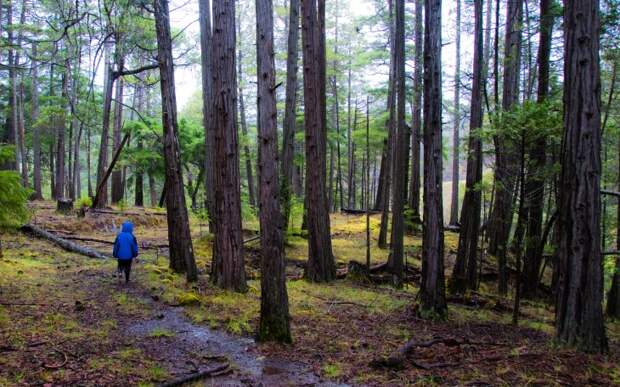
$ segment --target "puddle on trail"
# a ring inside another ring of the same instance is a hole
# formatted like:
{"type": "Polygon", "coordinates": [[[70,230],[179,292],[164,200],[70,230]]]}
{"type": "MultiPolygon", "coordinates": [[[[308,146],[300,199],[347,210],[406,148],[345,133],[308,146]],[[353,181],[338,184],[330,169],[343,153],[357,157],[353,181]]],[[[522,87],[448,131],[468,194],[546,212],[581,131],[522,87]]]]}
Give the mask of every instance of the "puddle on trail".
{"type": "MultiPolygon", "coordinates": [[[[169,308],[153,319],[140,321],[129,326],[126,330],[127,334],[141,340],[153,340],[153,332],[169,332],[175,335],[166,343],[162,343],[160,356],[164,356],[163,362],[167,362],[175,369],[174,359],[188,358],[191,353],[201,353],[227,357],[236,371],[235,373],[214,378],[203,379],[202,383],[209,386],[213,385],[222,386],[252,386],[256,385],[271,386],[347,386],[321,380],[306,364],[280,359],[263,357],[257,350],[253,339],[233,336],[221,331],[211,329],[205,326],[198,326],[191,323],[183,314],[183,308],[169,308]]],[[[192,371],[188,371],[177,376],[189,375],[192,371]]],[[[197,358],[189,359],[196,362],[197,358]]]]}

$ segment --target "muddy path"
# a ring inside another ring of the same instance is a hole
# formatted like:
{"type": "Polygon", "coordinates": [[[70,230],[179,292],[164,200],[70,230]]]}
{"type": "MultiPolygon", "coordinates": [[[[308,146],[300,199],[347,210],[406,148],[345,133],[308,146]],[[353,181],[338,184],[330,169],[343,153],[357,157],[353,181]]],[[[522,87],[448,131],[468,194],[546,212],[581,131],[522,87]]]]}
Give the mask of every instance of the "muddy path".
{"type": "Polygon", "coordinates": [[[144,274],[140,263],[133,269],[135,279],[127,285],[112,276],[117,264],[111,260],[96,260],[65,252],[43,241],[17,236],[15,243],[10,243],[0,263],[0,385],[158,385],[193,375],[199,372],[227,365],[219,374],[195,381],[190,385],[245,386],[287,386],[291,385],[324,386],[337,385],[319,377],[307,364],[282,358],[264,356],[251,338],[231,335],[223,331],[192,323],[186,316],[182,307],[168,305],[158,300],[153,291],[140,284],[140,276],[144,274]]]}

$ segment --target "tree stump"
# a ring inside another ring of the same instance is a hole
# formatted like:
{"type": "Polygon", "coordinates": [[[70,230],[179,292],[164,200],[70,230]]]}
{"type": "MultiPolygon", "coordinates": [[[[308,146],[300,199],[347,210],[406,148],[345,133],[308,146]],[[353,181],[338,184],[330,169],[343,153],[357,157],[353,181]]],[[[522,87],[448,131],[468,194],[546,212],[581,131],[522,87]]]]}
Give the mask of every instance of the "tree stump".
{"type": "Polygon", "coordinates": [[[57,204],[57,211],[61,213],[66,214],[72,211],[73,209],[73,200],[67,199],[58,199],[57,204]]]}

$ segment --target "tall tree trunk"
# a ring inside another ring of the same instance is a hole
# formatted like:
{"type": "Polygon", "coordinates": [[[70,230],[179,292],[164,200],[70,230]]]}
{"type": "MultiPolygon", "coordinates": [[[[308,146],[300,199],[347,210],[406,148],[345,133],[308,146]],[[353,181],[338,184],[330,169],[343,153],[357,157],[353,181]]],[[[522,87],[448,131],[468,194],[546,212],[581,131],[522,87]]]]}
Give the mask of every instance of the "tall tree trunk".
{"type": "MultiPolygon", "coordinates": [[[[493,217],[490,239],[490,251],[498,256],[499,284],[499,294],[506,294],[508,287],[507,264],[507,244],[512,223],[512,199],[516,185],[514,169],[515,163],[514,144],[506,144],[506,139],[496,135],[494,138],[496,155],[495,182],[496,189],[494,207],[492,211],[493,217]]],[[[508,3],[507,12],[505,44],[504,72],[502,106],[504,111],[510,111],[518,101],[519,89],[519,78],[521,43],[521,31],[523,0],[516,0],[508,3]]]]}
{"type": "Polygon", "coordinates": [[[387,266],[393,275],[393,284],[398,287],[402,286],[404,267],[404,248],[403,244],[404,228],[404,206],[406,198],[406,180],[408,157],[408,149],[409,143],[408,132],[405,122],[406,95],[405,86],[405,11],[404,0],[396,0],[395,9],[395,53],[394,57],[395,63],[395,91],[397,96],[396,113],[395,119],[397,128],[394,151],[393,180],[392,200],[393,204],[390,253],[387,266]]]}
{"type": "Polygon", "coordinates": [[[380,248],[387,248],[387,233],[389,218],[390,198],[393,168],[394,162],[396,127],[396,82],[395,39],[393,1],[388,0],[389,11],[390,51],[390,71],[388,91],[388,100],[389,118],[387,122],[388,130],[388,138],[385,159],[382,159],[381,172],[384,176],[381,208],[382,212],[378,242],[380,248]]]}
{"type": "Polygon", "coordinates": [[[588,352],[607,352],[607,341],[603,320],[602,302],[603,298],[603,271],[600,238],[600,179],[601,171],[600,148],[601,144],[600,123],[599,5],[597,0],[567,0],[564,4],[564,35],[565,39],[564,70],[564,134],[562,144],[559,196],[559,290],[556,308],[556,334],[559,341],[588,352]]]}
{"type": "Polygon", "coordinates": [[[424,228],[422,262],[422,276],[420,290],[420,308],[422,315],[443,316],[447,313],[447,307],[445,295],[444,270],[444,243],[442,189],[442,136],[441,132],[442,118],[441,47],[441,0],[425,0],[425,21],[424,66],[425,70],[424,79],[424,210],[423,224],[424,228]]]}
{"type": "Polygon", "coordinates": [[[41,166],[41,144],[40,131],[39,127],[36,123],[39,118],[39,111],[38,68],[39,64],[37,61],[38,52],[37,51],[37,43],[33,41],[32,46],[31,77],[31,115],[33,144],[33,183],[34,193],[33,198],[36,200],[43,200],[42,189],[41,166]]]}
{"type": "Polygon", "coordinates": [[[326,188],[326,149],[327,137],[325,99],[325,46],[324,42],[325,26],[325,5],[324,0],[318,0],[318,9],[314,0],[302,0],[302,30],[304,73],[304,93],[305,107],[304,111],[306,138],[305,142],[306,152],[306,198],[311,205],[307,206],[307,221],[309,236],[308,240],[309,256],[306,272],[306,277],[310,280],[316,282],[328,282],[334,280],[336,275],[336,270],[331,241],[329,211],[326,188]]]}
{"type": "Polygon", "coordinates": [[[163,143],[167,194],[166,199],[168,230],[168,236],[170,248],[170,267],[176,272],[185,272],[188,281],[195,281],[197,277],[197,269],[195,263],[183,182],[180,158],[180,149],[178,139],[178,130],[172,49],[172,41],[170,33],[170,19],[167,0],[155,0],[154,5],[158,52],[158,61],[160,73],[160,83],[162,102],[162,124],[164,131],[163,143]]]}
{"type": "MultiPolygon", "coordinates": [[[[348,189],[347,206],[349,208],[354,208],[355,199],[354,198],[355,193],[354,178],[354,169],[355,161],[354,144],[352,135],[351,118],[351,101],[352,87],[351,83],[352,77],[352,68],[351,59],[349,59],[348,68],[348,84],[347,107],[347,146],[348,172],[347,185],[348,189]]],[[[349,52],[349,56],[351,56],[351,52],[349,52]]]]}
{"type": "Polygon", "coordinates": [[[13,48],[15,43],[14,40],[12,14],[13,16],[13,3],[11,0],[7,7],[7,33],[8,55],[10,98],[9,108],[7,144],[14,146],[15,154],[15,160],[6,163],[6,168],[17,171],[19,166],[19,150],[17,146],[18,118],[18,107],[17,70],[16,55],[13,48]]]}
{"type": "Polygon", "coordinates": [[[258,121],[259,167],[259,207],[261,247],[261,307],[259,327],[257,337],[259,341],[291,342],[290,325],[283,245],[282,215],[280,211],[279,191],[277,125],[276,90],[273,33],[273,15],[272,0],[256,0],[257,40],[258,121]]]}
{"type": "MultiPolygon", "coordinates": [[[[116,81],[114,112],[113,139],[113,152],[115,153],[120,145],[121,137],[121,131],[123,123],[123,100],[124,80],[121,75],[116,81]]],[[[122,169],[116,169],[112,175],[111,202],[115,204],[123,200],[124,192],[122,173],[122,169]]],[[[116,60],[117,71],[123,72],[124,62],[123,54],[119,43],[117,43],[115,56],[116,60]]]]}
{"type": "Polygon", "coordinates": [[[214,22],[213,35],[213,56],[212,60],[213,80],[213,93],[215,97],[214,114],[215,204],[215,238],[213,248],[212,281],[220,287],[237,291],[243,291],[247,289],[244,267],[244,257],[241,224],[240,183],[237,125],[237,85],[235,59],[236,38],[235,33],[235,2],[231,0],[214,0],[213,5],[214,22]]]}
{"type": "MultiPolygon", "coordinates": [[[[531,165],[525,185],[525,193],[528,216],[526,235],[526,250],[524,258],[524,267],[522,289],[522,297],[529,298],[534,296],[538,288],[539,275],[542,259],[543,243],[541,239],[544,198],[545,193],[544,186],[545,181],[543,172],[546,162],[546,140],[544,136],[539,136],[531,150],[529,156],[531,165]]],[[[552,0],[540,0],[541,21],[540,40],[538,52],[538,103],[544,102],[549,92],[549,77],[551,41],[554,18],[552,11],[552,0]]]]}
{"type": "MultiPolygon", "coordinates": [[[[238,79],[239,89],[238,87],[239,95],[239,116],[242,133],[245,140],[243,146],[247,183],[248,188],[249,204],[252,206],[256,206],[256,198],[253,172],[251,155],[249,147],[249,138],[247,126],[246,114],[243,90],[243,68],[242,64],[243,54],[241,48],[238,51],[238,79]]],[[[239,36],[241,36],[240,29],[240,25],[239,28],[239,36]]]]}
{"type": "MultiPolygon", "coordinates": [[[[107,170],[108,162],[109,132],[112,97],[114,79],[112,66],[110,62],[110,54],[108,45],[104,43],[106,69],[104,73],[104,90],[103,111],[101,139],[98,159],[97,174],[97,182],[96,186],[99,187],[107,170]]],[[[93,204],[97,208],[101,208],[106,206],[108,193],[107,186],[107,182],[104,182],[104,186],[98,198],[98,202],[93,204]]]]}
{"type": "Polygon", "coordinates": [[[353,122],[353,126],[349,130],[351,133],[349,134],[351,145],[350,143],[349,156],[349,193],[349,208],[354,208],[356,200],[356,184],[355,180],[356,168],[356,155],[355,151],[356,149],[355,144],[352,139],[352,133],[354,131],[357,129],[358,115],[358,102],[356,98],[353,122]]]}
{"type": "MultiPolygon", "coordinates": [[[[55,188],[57,199],[65,199],[65,139],[66,121],[65,114],[56,129],[56,158],[55,167],[56,171],[55,182],[55,188]]],[[[66,71],[63,75],[62,82],[62,97],[69,105],[69,95],[68,95],[71,70],[70,59],[65,59],[65,67],[66,71]]],[[[65,108],[65,112],[69,112],[69,109],[65,108]]]]}
{"type": "Polygon", "coordinates": [[[84,123],[82,121],[78,122],[77,110],[79,86],[79,80],[81,68],[82,50],[80,44],[76,48],[76,65],[74,71],[72,89],[72,101],[71,106],[73,119],[72,124],[73,128],[75,128],[75,138],[73,148],[71,151],[73,152],[73,165],[69,164],[69,168],[72,168],[70,188],[70,198],[74,200],[81,197],[81,181],[80,177],[81,173],[80,156],[81,141],[84,123]]]}
{"type": "Polygon", "coordinates": [[[158,197],[156,187],[156,181],[152,171],[151,170],[148,174],[149,194],[150,202],[150,206],[155,208],[158,204],[158,197]]]}
{"type": "Polygon", "coordinates": [[[454,84],[454,91],[453,138],[452,161],[452,178],[450,224],[454,225],[458,224],[459,196],[459,154],[460,138],[459,134],[461,117],[460,110],[460,66],[461,44],[461,0],[456,0],[456,50],[454,84]]]}
{"type": "Polygon", "coordinates": [[[337,161],[336,174],[336,189],[338,197],[334,200],[333,207],[335,212],[338,206],[341,210],[344,206],[342,188],[341,148],[340,145],[341,138],[340,133],[340,124],[339,109],[338,88],[337,80],[338,70],[338,13],[339,11],[338,0],[336,0],[335,5],[336,9],[335,18],[335,31],[334,52],[333,69],[334,73],[331,80],[334,105],[333,106],[333,116],[334,126],[336,129],[336,157],[337,161]]]}
{"type": "Polygon", "coordinates": [[[474,5],[475,10],[474,55],[472,91],[470,119],[470,131],[468,145],[468,151],[466,185],[461,215],[461,228],[456,260],[452,275],[449,284],[450,292],[463,294],[466,288],[475,289],[477,284],[477,261],[479,232],[481,220],[481,190],[479,185],[482,180],[482,143],[480,135],[476,132],[482,125],[483,113],[482,109],[483,71],[484,64],[483,51],[483,28],[482,24],[483,12],[483,0],[475,0],[474,5]]]}
{"type": "MultiPolygon", "coordinates": [[[[145,172],[142,166],[135,170],[134,202],[135,206],[142,207],[144,206],[144,174],[145,172]]],[[[141,82],[136,85],[134,97],[136,107],[134,107],[137,111],[142,112],[144,108],[144,86],[141,82]]],[[[138,138],[137,143],[137,149],[140,150],[144,149],[144,145],[142,139],[138,138]]],[[[197,186],[202,182],[198,181],[197,186]]]]}
{"type": "Polygon", "coordinates": [[[422,126],[422,87],[423,75],[423,12],[424,0],[416,0],[415,13],[415,61],[414,70],[413,101],[411,147],[412,148],[411,155],[412,159],[410,184],[409,193],[409,204],[412,214],[412,222],[420,222],[420,173],[421,169],[420,162],[420,149],[422,126]]]}
{"type": "Polygon", "coordinates": [[[213,219],[215,212],[215,196],[214,167],[215,163],[214,156],[214,135],[215,129],[213,125],[214,120],[213,113],[214,98],[213,93],[213,77],[212,73],[213,47],[211,21],[211,5],[209,0],[199,0],[201,43],[202,94],[203,125],[205,134],[205,176],[206,204],[207,211],[209,215],[209,227],[212,232],[214,228],[213,219]]]}
{"type": "Polygon", "coordinates": [[[290,0],[289,9],[288,39],[287,66],[287,74],[284,118],[283,127],[283,137],[281,167],[281,195],[283,218],[283,231],[287,232],[291,208],[291,196],[293,189],[293,175],[295,167],[294,163],[295,145],[295,141],[297,90],[297,80],[299,49],[299,0],[290,0]]]}

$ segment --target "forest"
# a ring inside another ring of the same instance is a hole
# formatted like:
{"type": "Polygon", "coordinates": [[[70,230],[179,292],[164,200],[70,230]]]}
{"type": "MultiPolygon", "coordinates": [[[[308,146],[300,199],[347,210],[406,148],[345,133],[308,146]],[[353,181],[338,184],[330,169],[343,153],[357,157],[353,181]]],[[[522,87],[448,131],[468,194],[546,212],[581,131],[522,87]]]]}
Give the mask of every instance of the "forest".
{"type": "Polygon", "coordinates": [[[199,386],[620,385],[620,61],[620,0],[0,0],[0,386],[199,386]]]}

